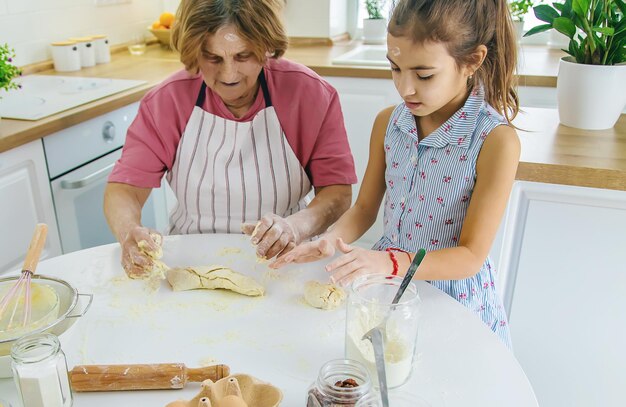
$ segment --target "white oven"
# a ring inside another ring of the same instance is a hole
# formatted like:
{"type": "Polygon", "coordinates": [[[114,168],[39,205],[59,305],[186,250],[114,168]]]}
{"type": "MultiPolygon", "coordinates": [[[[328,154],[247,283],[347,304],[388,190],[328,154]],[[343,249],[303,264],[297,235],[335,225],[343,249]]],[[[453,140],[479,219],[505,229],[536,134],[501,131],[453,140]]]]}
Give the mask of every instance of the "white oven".
{"type": "MultiPolygon", "coordinates": [[[[115,162],[120,156],[128,127],[136,116],[139,104],[135,103],[60,131],[44,138],[44,147],[63,253],[114,242],[116,241],[107,224],[103,210],[103,199],[106,182],[115,162]]],[[[154,189],[142,211],[142,223],[161,232],[167,231],[167,208],[164,188],[154,189]]]]}

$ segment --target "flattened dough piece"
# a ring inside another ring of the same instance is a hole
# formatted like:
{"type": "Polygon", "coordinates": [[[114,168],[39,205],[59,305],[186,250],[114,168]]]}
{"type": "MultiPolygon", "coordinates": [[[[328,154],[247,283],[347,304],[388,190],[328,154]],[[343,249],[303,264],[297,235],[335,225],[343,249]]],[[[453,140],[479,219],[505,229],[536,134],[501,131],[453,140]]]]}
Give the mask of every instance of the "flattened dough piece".
{"type": "Polygon", "coordinates": [[[198,266],[182,268],[172,268],[167,271],[167,280],[175,291],[179,291],[195,289],[227,289],[248,296],[260,296],[264,294],[264,288],[253,279],[224,266],[216,265],[209,266],[198,266]]]}
{"type": "Polygon", "coordinates": [[[304,293],[304,297],[307,303],[313,307],[328,310],[334,309],[340,306],[346,297],[345,291],[340,287],[330,284],[323,284],[316,281],[310,281],[305,284],[304,293]]]}

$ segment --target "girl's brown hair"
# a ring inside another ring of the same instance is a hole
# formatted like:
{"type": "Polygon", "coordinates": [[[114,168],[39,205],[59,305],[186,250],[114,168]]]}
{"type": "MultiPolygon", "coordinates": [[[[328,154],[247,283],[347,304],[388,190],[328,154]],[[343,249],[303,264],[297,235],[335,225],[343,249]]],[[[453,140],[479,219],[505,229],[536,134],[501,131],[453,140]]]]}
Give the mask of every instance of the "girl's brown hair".
{"type": "Polygon", "coordinates": [[[180,59],[188,71],[198,73],[198,59],[208,37],[214,34],[220,28],[229,24],[233,25],[245,41],[251,45],[255,56],[261,62],[265,61],[267,51],[271,52],[271,57],[277,58],[283,55],[287,48],[288,40],[280,15],[282,10],[283,0],[182,0],[177,11],[171,39],[174,49],[180,53],[180,59]]]}
{"type": "Polygon", "coordinates": [[[482,82],[485,90],[485,99],[510,122],[519,113],[519,104],[514,73],[517,61],[517,45],[511,17],[505,0],[400,0],[393,11],[388,28],[390,35],[407,37],[418,43],[431,41],[445,43],[449,53],[455,60],[458,67],[472,62],[472,55],[479,45],[485,45],[488,51],[485,59],[470,81],[470,87],[482,82]]]}

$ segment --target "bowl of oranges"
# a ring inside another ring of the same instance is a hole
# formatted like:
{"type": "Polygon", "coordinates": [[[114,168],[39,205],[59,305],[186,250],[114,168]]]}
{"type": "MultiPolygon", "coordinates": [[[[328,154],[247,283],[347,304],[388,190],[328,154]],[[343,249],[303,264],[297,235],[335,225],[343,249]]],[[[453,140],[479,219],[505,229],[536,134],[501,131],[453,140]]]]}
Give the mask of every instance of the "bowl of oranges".
{"type": "Polygon", "coordinates": [[[174,23],[175,19],[175,15],[169,12],[165,12],[160,15],[158,20],[154,22],[148,29],[157,39],[162,46],[170,48],[171,29],[174,23]]]}

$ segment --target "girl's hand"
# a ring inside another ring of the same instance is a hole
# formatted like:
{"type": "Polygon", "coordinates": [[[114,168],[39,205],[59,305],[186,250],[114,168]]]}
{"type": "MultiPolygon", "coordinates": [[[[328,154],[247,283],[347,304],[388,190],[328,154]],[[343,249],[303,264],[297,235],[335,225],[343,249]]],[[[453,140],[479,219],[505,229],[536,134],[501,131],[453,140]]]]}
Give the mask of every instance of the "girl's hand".
{"type": "Polygon", "coordinates": [[[122,260],[122,265],[127,275],[131,278],[139,279],[147,276],[153,265],[152,259],[148,256],[139,248],[138,243],[142,241],[147,242],[147,251],[156,252],[160,250],[160,246],[154,241],[150,234],[159,232],[140,226],[134,226],[128,233],[125,239],[121,242],[122,260]]]}
{"type": "Polygon", "coordinates": [[[340,237],[337,241],[337,248],[345,254],[326,266],[326,271],[332,273],[330,278],[331,282],[345,287],[350,284],[353,280],[363,275],[372,274],[390,274],[393,269],[393,264],[387,252],[374,250],[369,250],[345,244],[340,237]]]}
{"type": "Polygon", "coordinates": [[[328,238],[322,237],[315,241],[305,243],[297,246],[288,253],[278,257],[275,261],[269,264],[270,269],[271,268],[277,269],[291,263],[304,263],[316,261],[334,255],[335,251],[335,248],[328,238]]]}

